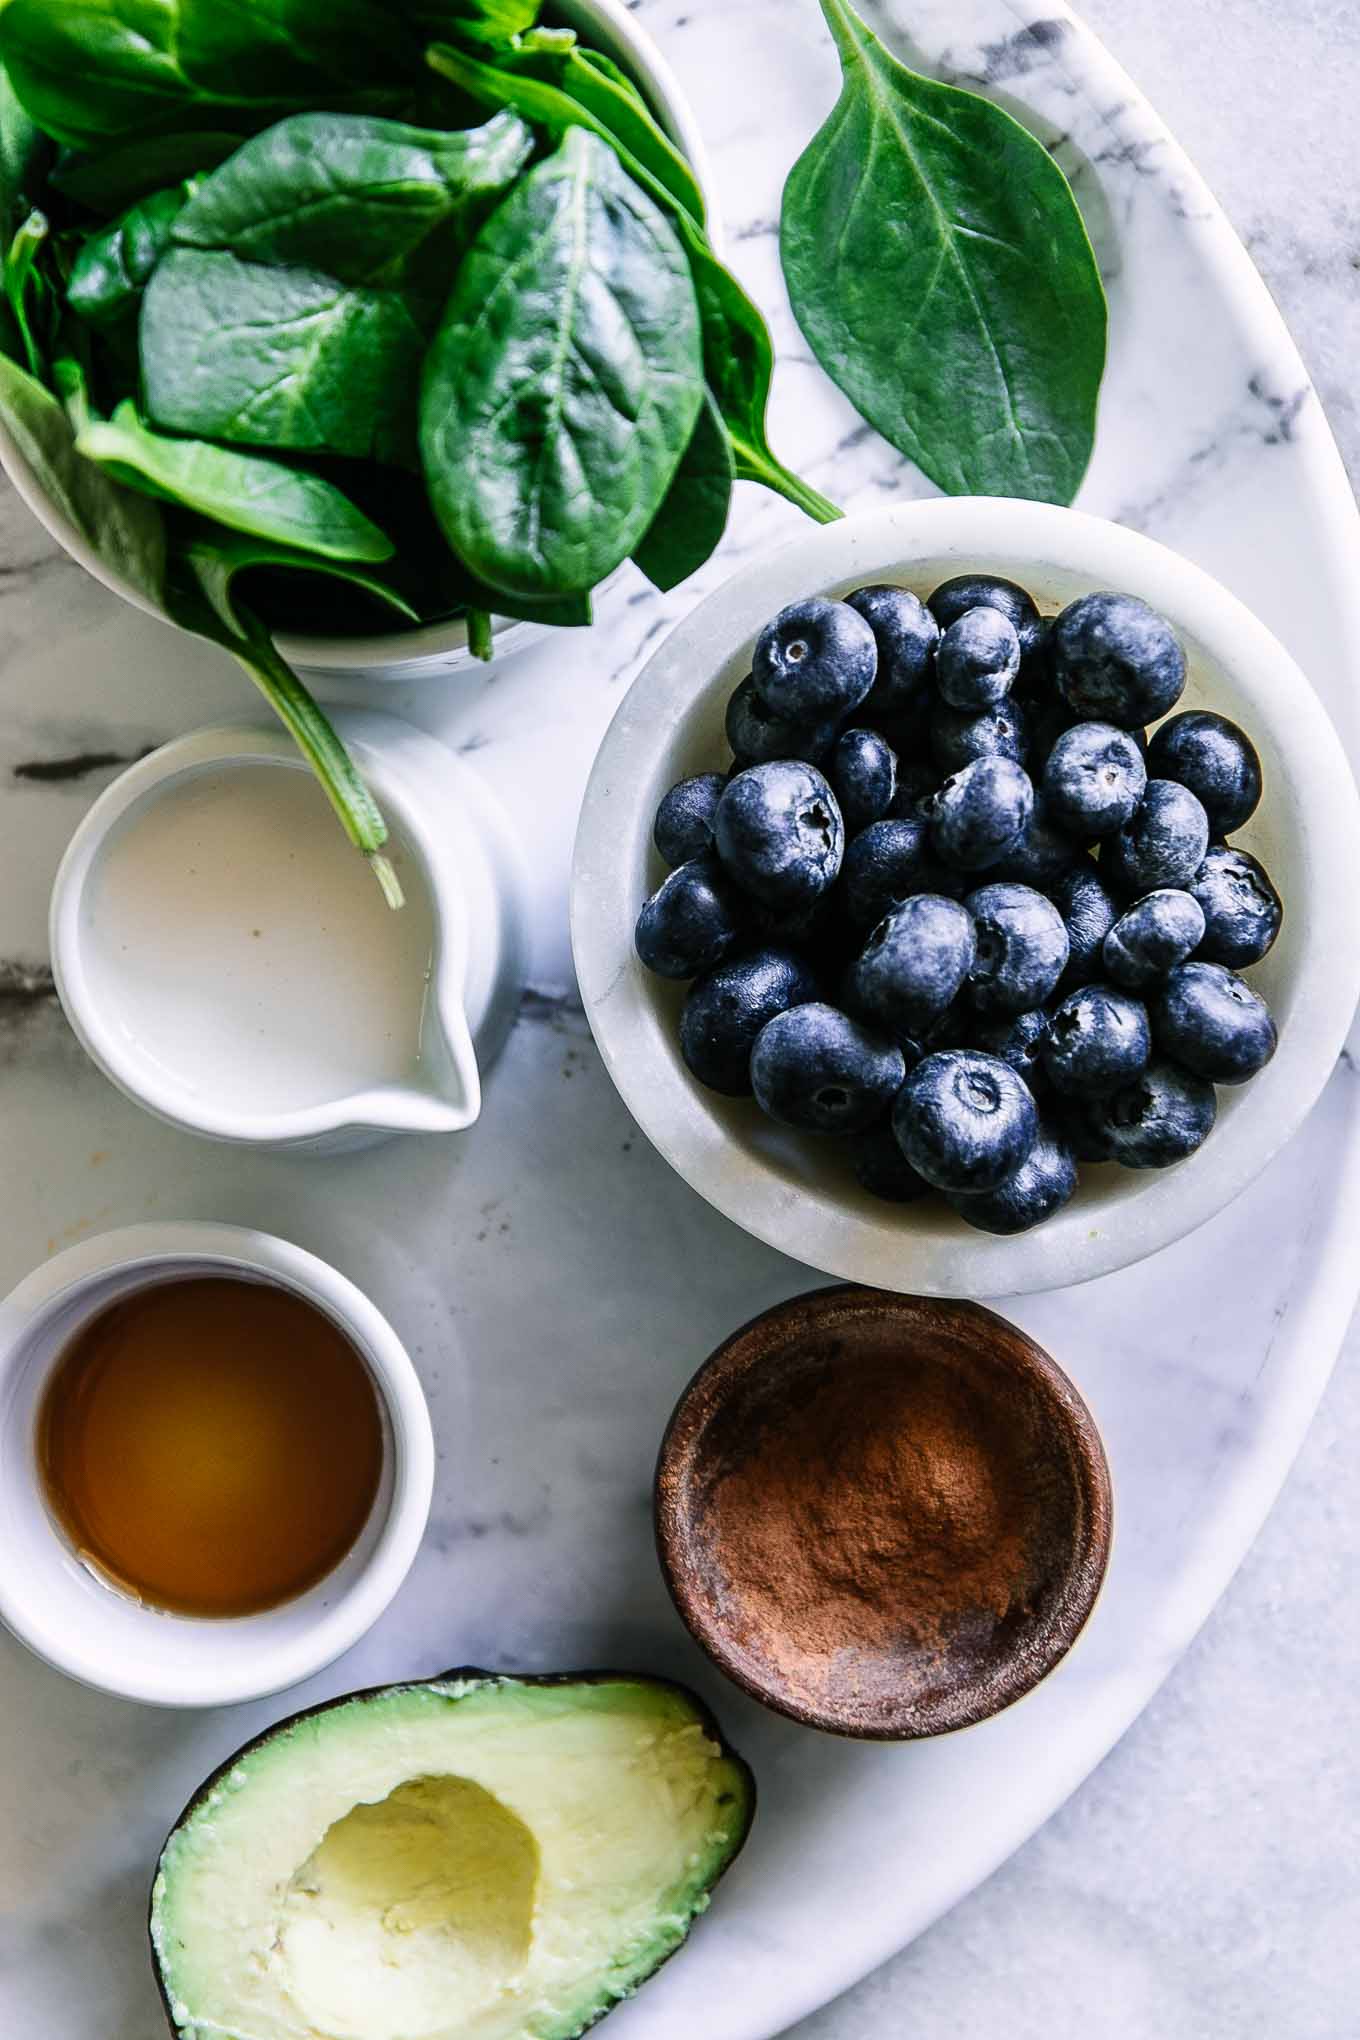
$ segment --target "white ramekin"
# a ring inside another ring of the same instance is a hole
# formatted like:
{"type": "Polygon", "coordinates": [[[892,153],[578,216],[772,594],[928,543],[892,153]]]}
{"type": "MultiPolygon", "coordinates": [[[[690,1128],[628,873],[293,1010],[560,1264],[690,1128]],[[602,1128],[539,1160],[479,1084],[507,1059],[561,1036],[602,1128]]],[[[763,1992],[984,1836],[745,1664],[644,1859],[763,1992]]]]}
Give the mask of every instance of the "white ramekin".
{"type": "MultiPolygon", "coordinates": [[[[698,126],[671,68],[623,0],[555,0],[549,12],[589,44],[611,58],[633,78],[674,143],[689,161],[709,209],[709,238],[719,245],[710,173],[698,126]]],[[[278,650],[297,670],[323,676],[418,680],[439,678],[477,663],[468,649],[465,621],[456,619],[393,632],[362,636],[280,635],[278,650]]],[[[0,464],[23,502],[64,550],[104,586],[147,614],[160,614],[141,591],[102,560],[45,490],[0,420],[0,464]]],[[[494,633],[495,658],[499,662],[549,635],[553,626],[497,618],[494,633]]]]}
{"type": "Polygon", "coordinates": [[[132,1100],[170,1125],[223,1142],[314,1153],[349,1151],[400,1133],[461,1131],[477,1119],[481,1101],[480,1075],[502,1046],[517,1009],[526,967],[525,878],[507,818],[482,781],[431,736],[390,715],[347,711],[332,718],[392,825],[398,827],[428,891],[434,918],[435,947],[423,1033],[423,1073],[419,1082],[389,1084],[286,1111],[243,1111],[233,1096],[216,1098],[180,1082],[101,999],[88,973],[85,900],[112,834],[129,814],[187,778],[263,762],[280,771],[308,771],[290,738],[276,725],[207,729],[169,743],[129,768],[101,795],[77,829],[56,876],[50,908],[50,945],[57,990],[73,1030],[94,1062],[132,1100]]]}
{"type": "Polygon", "coordinates": [[[0,1618],[37,1656],[82,1683],[130,1699],[160,1706],[211,1707],[254,1699],[302,1681],[349,1649],[383,1613],[406,1577],[423,1536],[433,1492],[434,1444],[426,1401],[412,1362],[386,1319],[346,1277],[310,1253],[264,1233],[218,1224],[172,1223],[137,1225],[78,1244],[31,1273],[0,1305],[0,1618]],[[378,1496],[365,1530],[341,1564],[308,1593],[258,1616],[199,1620],[151,1610],[101,1584],[81,1562],[47,1509],[36,1465],[35,1428],[44,1386],[57,1359],[87,1320],[122,1296],[164,1280],[215,1274],[274,1284],[312,1303],[349,1337],[370,1371],[384,1415],[384,1465],[378,1496]]]}
{"type": "Polygon", "coordinates": [[[1242,1192],[1301,1123],[1337,1062],[1360,995],[1360,804],[1341,742],[1318,697],[1285,649],[1236,597],[1192,563],[1136,532],[1080,512],[1034,503],[986,498],[909,502],[821,527],[749,566],[692,611],[657,652],[616,713],[589,780],[575,852],[572,894],[573,943],[584,1006],[610,1076],[645,1133],[681,1175],[723,1213],[787,1255],[851,1282],[932,1295],[995,1297],[1073,1284],[1130,1264],[1192,1231],[1242,1192]],[[659,798],[681,776],[727,765],[723,711],[765,622],[791,600],[889,580],[924,594],[963,570],[1002,574],[1026,586],[1047,612],[1094,588],[1137,594],[1168,618],[1186,647],[1189,677],[1181,708],[1217,708],[1247,729],[1263,758],[1266,791],[1259,810],[1231,840],[1262,858],[1286,903],[1281,935],[1268,956],[1246,974],[1269,1002],[1281,1029],[1277,1056],[1251,1084],[1220,1088],[1218,1127],[1194,1157],[1164,1172],[1086,1167],[1075,1199],[1047,1224],[1014,1238],[975,1233],[937,1200],[891,1207],[860,1191],[833,1144],[779,1130],[748,1101],[724,1099],[693,1081],[680,1058],[676,1026],[685,988],[651,977],[634,955],[633,927],[642,902],[664,874],[650,840],[659,798]]]}

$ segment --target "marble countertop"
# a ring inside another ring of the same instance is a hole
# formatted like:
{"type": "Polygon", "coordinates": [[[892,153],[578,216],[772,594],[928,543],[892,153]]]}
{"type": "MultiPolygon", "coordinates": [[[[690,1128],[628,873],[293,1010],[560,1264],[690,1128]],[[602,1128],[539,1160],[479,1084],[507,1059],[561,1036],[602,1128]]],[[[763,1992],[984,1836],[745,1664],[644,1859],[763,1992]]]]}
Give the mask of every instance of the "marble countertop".
{"type": "MultiPolygon", "coordinates": [[[[1354,2032],[1360,1989],[1354,1870],[1360,1843],[1360,1632],[1354,1591],[1360,1566],[1360,1321],[1356,1325],[1292,1476],[1261,1537],[1195,1644],[1130,1732],[1075,1798],[1001,1871],[894,1961],[795,2030],[797,2040],[844,2040],[910,2030],[914,2040],[1152,2040],[1338,2040],[1354,2032]]],[[[1353,109],[1360,82],[1360,11],[1348,0],[1079,0],[1078,11],[1135,78],[1207,179],[1262,271],[1310,368],[1354,482],[1360,480],[1360,142],[1353,109]]]]}

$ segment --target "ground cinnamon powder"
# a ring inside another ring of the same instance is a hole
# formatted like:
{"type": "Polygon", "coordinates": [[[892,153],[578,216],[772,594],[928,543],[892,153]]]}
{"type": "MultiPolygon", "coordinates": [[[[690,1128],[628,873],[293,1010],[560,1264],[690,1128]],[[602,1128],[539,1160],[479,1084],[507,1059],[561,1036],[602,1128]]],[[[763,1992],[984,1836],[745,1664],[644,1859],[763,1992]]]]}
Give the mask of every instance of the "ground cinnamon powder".
{"type": "Polygon", "coordinates": [[[1046,1500],[1028,1424],[1009,1397],[990,1394],[968,1366],[923,1350],[857,1356],[851,1365],[814,1365],[774,1420],[762,1423],[750,1452],[730,1455],[708,1498],[705,1525],[726,1584],[722,1611],[746,1647],[777,1664],[782,1677],[811,1695],[824,1691],[858,1656],[935,1661],[945,1651],[984,1649],[1007,1616],[1023,1614],[1033,1591],[1032,1563],[1046,1500]]]}

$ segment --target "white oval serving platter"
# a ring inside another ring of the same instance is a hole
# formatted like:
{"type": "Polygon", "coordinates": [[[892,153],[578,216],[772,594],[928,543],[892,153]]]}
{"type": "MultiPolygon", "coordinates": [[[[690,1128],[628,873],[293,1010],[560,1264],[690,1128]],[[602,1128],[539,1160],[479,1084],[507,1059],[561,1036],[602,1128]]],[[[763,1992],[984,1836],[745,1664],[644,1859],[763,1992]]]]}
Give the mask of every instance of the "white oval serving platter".
{"type": "MultiPolygon", "coordinates": [[[[624,687],[667,626],[757,550],[801,529],[798,514],[745,488],[727,543],[695,583],[666,599],[621,582],[591,637],[542,645],[480,679],[383,688],[382,705],[425,725],[465,755],[520,820],[535,882],[534,984],[471,1132],[320,1162],[217,1151],[144,1118],[86,1064],[58,1015],[45,974],[45,896],[65,841],[116,760],[243,707],[243,684],[224,658],[128,611],[60,556],[14,500],[4,500],[0,589],[0,1127],[0,1292],[65,1242],[153,1215],[247,1223],[287,1236],[340,1266],[388,1315],[426,1381],[440,1454],[430,1534],[409,1580],[377,1628],[336,1666],[283,1701],[172,1719],[77,1688],[0,1636],[0,2031],[84,2040],[150,2040],[160,2027],[142,1925],[150,1868],[165,1828],[204,1774],[278,1713],[356,1686],[467,1662],[534,1668],[619,1664],[675,1673],[700,1686],[757,1772],[762,1800],[751,1842],[687,1950],[613,2021],[610,2040],[763,2040],[892,1953],[994,1868],[1089,1772],[1156,1689],[1230,1577],[1278,1489],[1320,1395],[1355,1298],[1360,1089],[1346,1057],[1309,1123],[1244,1197],[1188,1240],[1119,1275],[1008,1307],[1076,1379],[1104,1429],[1118,1496],[1116,1551],[1103,1599],[1076,1652],[1047,1684],[1007,1715],[955,1739],[898,1749],[838,1743],[764,1714],[713,1676],[672,1613],[653,1560],[648,1509],[652,1455],[682,1383],[735,1324],[815,1279],[710,1211],[649,1149],[610,1088],[570,992],[565,896],[571,837],[591,757],[624,687]]],[[[1111,284],[1113,344],[1096,459],[1079,504],[1149,531],[1218,574],[1283,638],[1356,754],[1360,609],[1356,513],[1315,396],[1264,288],[1203,186],[1127,80],[1057,3],[1036,16],[1003,0],[895,0],[873,12],[899,45],[1026,112],[1076,177],[1111,284]]],[[[668,0],[639,7],[689,93],[708,141],[732,256],[773,320],[782,358],[772,436],[782,455],[849,508],[928,491],[859,423],[812,364],[783,304],[774,234],[782,176],[836,96],[836,65],[813,0],[694,0],[678,19],[668,0]]]]}

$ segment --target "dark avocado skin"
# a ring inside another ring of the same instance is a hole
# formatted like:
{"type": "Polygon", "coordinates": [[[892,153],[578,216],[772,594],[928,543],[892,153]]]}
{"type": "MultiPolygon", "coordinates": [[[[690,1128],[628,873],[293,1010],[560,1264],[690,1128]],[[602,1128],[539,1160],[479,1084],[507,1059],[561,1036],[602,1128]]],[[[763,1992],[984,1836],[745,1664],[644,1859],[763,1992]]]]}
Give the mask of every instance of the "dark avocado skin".
{"type": "MultiPolygon", "coordinates": [[[[711,1709],[692,1688],[677,1680],[634,1670],[591,1669],[553,1673],[521,1673],[464,1665],[422,1678],[353,1691],[286,1716],[243,1743],[205,1778],[181,1810],[167,1833],[167,1843],[217,1784],[251,1751],[301,1722],[348,1704],[382,1698],[392,1693],[460,1681],[543,1687],[629,1682],[674,1692],[685,1700],[725,1758],[736,1766],[745,1784],[745,1817],[739,1838],[729,1858],[707,1889],[713,1890],[740,1854],[748,1837],[756,1809],[757,1789],[751,1766],[728,1743],[711,1709]]],[[[180,2028],[176,2025],[153,1943],[151,1949],[153,1973],[172,2040],[179,2040],[180,2028]]],[[[578,2036],[597,2024],[624,1999],[605,2005],[577,2031],[578,2036]]],[[[687,1944],[688,1933],[641,1981],[646,1981],[687,1944]]],[[[153,1872],[153,1891],[164,1850],[164,1844],[153,1872]]],[[[150,1936],[152,1899],[148,1898],[148,1936],[150,1936]]]]}

